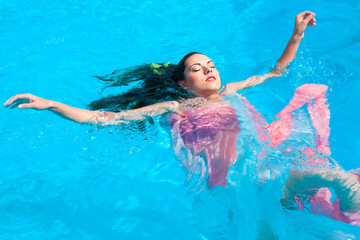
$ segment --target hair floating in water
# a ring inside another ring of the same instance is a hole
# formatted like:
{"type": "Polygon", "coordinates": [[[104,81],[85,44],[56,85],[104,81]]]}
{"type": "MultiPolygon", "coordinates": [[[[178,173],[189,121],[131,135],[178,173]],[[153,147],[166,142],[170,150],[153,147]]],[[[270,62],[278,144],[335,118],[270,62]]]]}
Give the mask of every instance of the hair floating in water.
{"type": "Polygon", "coordinates": [[[142,107],[164,101],[171,101],[189,97],[189,93],[181,87],[179,85],[175,79],[174,74],[178,66],[168,63],[150,63],[117,70],[108,75],[95,77],[104,82],[106,82],[106,86],[102,89],[102,91],[107,88],[135,85],[126,92],[118,92],[120,94],[110,95],[94,101],[88,105],[91,110],[103,110],[115,112],[118,112],[122,110],[134,109],[142,107]]]}

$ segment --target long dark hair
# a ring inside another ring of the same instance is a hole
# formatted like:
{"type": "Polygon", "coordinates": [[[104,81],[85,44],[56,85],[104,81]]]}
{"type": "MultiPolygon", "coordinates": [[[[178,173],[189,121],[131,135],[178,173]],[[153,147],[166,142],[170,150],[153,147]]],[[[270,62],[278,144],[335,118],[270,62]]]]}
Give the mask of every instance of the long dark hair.
{"type": "Polygon", "coordinates": [[[202,54],[197,52],[191,52],[184,56],[181,60],[178,65],[163,63],[157,64],[153,63],[140,65],[123,69],[116,70],[112,73],[104,76],[94,76],[107,84],[103,89],[103,90],[110,87],[116,87],[134,85],[134,86],[125,92],[114,95],[110,95],[97,100],[93,101],[88,105],[91,110],[103,110],[117,112],[124,110],[134,109],[160,102],[176,100],[192,97],[192,94],[181,87],[177,82],[185,79],[184,73],[186,60],[191,56],[195,54],[202,54]]]}

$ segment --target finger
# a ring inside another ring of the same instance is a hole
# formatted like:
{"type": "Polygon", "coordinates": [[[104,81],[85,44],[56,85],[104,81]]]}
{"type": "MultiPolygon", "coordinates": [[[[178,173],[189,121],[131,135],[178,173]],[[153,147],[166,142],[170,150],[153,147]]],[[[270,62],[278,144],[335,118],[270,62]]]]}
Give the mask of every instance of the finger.
{"type": "Polygon", "coordinates": [[[305,11],[297,15],[303,17],[309,15],[314,15],[315,17],[315,13],[314,13],[310,11],[305,11]]]}
{"type": "Polygon", "coordinates": [[[10,105],[15,101],[18,99],[26,99],[34,101],[35,99],[34,100],[33,95],[29,94],[19,94],[17,95],[16,95],[7,100],[4,104],[6,107],[6,105],[10,105]]]}
{"type": "Polygon", "coordinates": [[[312,16],[311,21],[316,22],[316,20],[314,16],[313,18],[312,16]]]}
{"type": "Polygon", "coordinates": [[[27,103],[25,104],[21,104],[17,107],[21,109],[33,108],[34,106],[34,104],[32,103],[27,103]]]}
{"type": "Polygon", "coordinates": [[[22,98],[18,95],[16,95],[12,97],[6,101],[3,105],[5,106],[10,105],[15,101],[20,98],[22,98]]]}
{"type": "Polygon", "coordinates": [[[304,14],[299,16],[298,15],[296,19],[298,22],[302,22],[305,21],[309,19],[312,19],[314,16],[314,14],[310,13],[306,13],[304,14]]]}
{"type": "Polygon", "coordinates": [[[311,20],[315,21],[314,20],[314,19],[312,15],[307,16],[304,20],[304,22],[308,25],[311,20]]]}
{"type": "Polygon", "coordinates": [[[3,104],[4,106],[9,105],[14,101],[17,99],[17,95],[14,96],[10,98],[3,104]]]}
{"type": "Polygon", "coordinates": [[[23,104],[29,103],[31,102],[27,99],[21,98],[20,99],[16,99],[13,103],[6,107],[10,107],[10,109],[13,109],[18,107],[18,105],[23,104]]]}
{"type": "Polygon", "coordinates": [[[316,24],[316,20],[310,20],[310,22],[308,24],[312,26],[315,26],[316,24]]]}

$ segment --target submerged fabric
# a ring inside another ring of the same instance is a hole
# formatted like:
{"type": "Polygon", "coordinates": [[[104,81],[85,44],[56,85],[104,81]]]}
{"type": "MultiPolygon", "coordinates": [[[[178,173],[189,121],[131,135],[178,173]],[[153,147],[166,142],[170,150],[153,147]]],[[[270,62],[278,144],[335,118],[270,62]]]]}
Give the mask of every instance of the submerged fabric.
{"type": "MultiPolygon", "coordinates": [[[[332,197],[333,197],[332,193],[329,188],[324,187],[317,190],[313,196],[309,196],[310,209],[314,214],[326,216],[335,220],[342,221],[354,225],[360,226],[360,212],[351,213],[349,212],[341,211],[340,206],[340,199],[337,197],[332,203],[332,197]]],[[[357,176],[359,183],[360,181],[360,169],[349,171],[357,176]]],[[[299,209],[304,209],[305,207],[303,201],[298,200],[297,203],[299,209]]],[[[347,186],[350,187],[352,186],[347,186]]]]}
{"type": "MultiPolygon", "coordinates": [[[[210,188],[216,185],[225,186],[228,168],[230,163],[236,161],[237,156],[235,144],[240,130],[240,124],[235,113],[234,109],[222,102],[223,103],[216,103],[210,108],[191,109],[184,112],[184,117],[177,115],[172,116],[171,124],[173,127],[172,131],[173,135],[179,133],[184,146],[192,151],[192,158],[203,152],[206,156],[209,179],[209,186],[210,188]]],[[[197,162],[191,159],[189,164],[184,164],[190,171],[190,175],[195,169],[197,162]]]]}
{"type": "MultiPolygon", "coordinates": [[[[226,186],[226,177],[229,165],[237,159],[235,142],[241,129],[235,110],[224,102],[214,103],[211,107],[186,110],[183,117],[172,113],[170,123],[172,127],[172,137],[177,143],[173,144],[175,152],[177,152],[180,144],[184,146],[190,151],[190,157],[182,160],[183,164],[189,169],[189,179],[199,163],[203,170],[204,164],[203,159],[199,158],[200,153],[204,153],[206,157],[209,178],[208,181],[210,188],[216,185],[226,186]]],[[[326,101],[325,93],[328,87],[324,85],[306,84],[298,88],[289,104],[275,117],[280,119],[268,124],[260,113],[242,96],[241,99],[246,107],[245,112],[253,122],[257,131],[258,141],[266,141],[271,146],[276,147],[289,137],[293,124],[293,119],[292,112],[308,103],[308,109],[316,135],[316,149],[307,148],[303,150],[309,162],[320,162],[327,161],[323,158],[315,158],[314,156],[322,153],[330,156],[330,152],[328,139],[330,132],[329,124],[330,114],[326,101]]],[[[202,169],[202,174],[201,179],[205,177],[202,169]]]]}
{"type": "MultiPolygon", "coordinates": [[[[308,184],[308,186],[304,193],[303,190],[299,190],[297,194],[289,201],[294,203],[297,208],[301,210],[307,210],[317,215],[321,215],[326,216],[332,219],[360,226],[360,213],[359,209],[360,199],[359,194],[360,184],[360,169],[358,169],[349,171],[353,174],[346,173],[338,175],[338,172],[333,175],[329,171],[330,177],[334,177],[331,184],[325,183],[322,187],[318,185],[312,189],[308,184]],[[326,187],[324,185],[332,187],[333,191],[326,187]],[[336,192],[334,197],[332,192],[336,192]],[[346,211],[341,209],[347,209],[346,211]]],[[[285,207],[289,208],[285,203],[285,207]]],[[[292,205],[289,209],[293,209],[292,205]]],[[[314,179],[315,183],[316,186],[316,179],[314,179]]]]}
{"type": "MultiPolygon", "coordinates": [[[[195,170],[198,170],[201,174],[199,182],[205,179],[206,165],[208,172],[208,182],[209,188],[219,185],[224,186],[227,184],[226,178],[228,170],[230,164],[235,162],[237,157],[236,150],[236,141],[241,130],[239,121],[234,109],[224,102],[214,103],[211,107],[194,109],[185,111],[183,116],[172,114],[170,121],[172,128],[173,145],[175,152],[179,154],[181,147],[185,146],[187,153],[182,155],[182,161],[184,165],[189,171],[188,180],[189,182],[195,170]]],[[[330,156],[331,153],[328,140],[330,133],[329,123],[330,117],[330,111],[327,104],[326,93],[328,87],[324,85],[310,84],[306,84],[297,88],[292,99],[286,107],[279,113],[274,115],[279,119],[268,124],[258,111],[243,96],[241,99],[245,107],[245,111],[248,116],[253,122],[256,129],[258,141],[265,142],[270,146],[277,148],[283,142],[288,139],[294,126],[294,111],[302,107],[307,103],[307,110],[311,120],[311,125],[313,129],[315,137],[315,147],[306,147],[301,150],[307,160],[302,164],[311,165],[327,166],[330,165],[326,157],[320,156],[330,156]]],[[[331,204],[331,193],[329,189],[322,188],[310,199],[311,209],[315,214],[325,215],[331,218],[360,226],[360,218],[359,213],[347,213],[340,210],[338,198],[331,204]]],[[[301,201],[297,201],[299,210],[303,208],[301,201]]],[[[265,153],[259,153],[259,157],[265,153]]],[[[291,149],[287,149],[284,151],[291,151],[291,149]]]]}

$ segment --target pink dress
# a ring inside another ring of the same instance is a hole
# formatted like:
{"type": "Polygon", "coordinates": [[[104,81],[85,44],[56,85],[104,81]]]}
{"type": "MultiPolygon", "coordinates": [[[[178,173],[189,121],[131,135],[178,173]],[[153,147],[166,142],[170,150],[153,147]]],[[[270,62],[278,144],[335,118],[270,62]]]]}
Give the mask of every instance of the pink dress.
{"type": "Polygon", "coordinates": [[[184,164],[189,170],[191,174],[195,169],[194,158],[203,152],[206,156],[207,165],[209,178],[208,182],[210,188],[216,185],[225,186],[228,169],[231,162],[235,162],[237,157],[235,145],[239,132],[241,131],[240,124],[233,108],[227,105],[223,102],[213,104],[211,107],[194,109],[188,110],[184,112],[184,117],[173,114],[171,117],[172,134],[180,134],[181,139],[184,146],[192,151],[190,163],[184,164]]]}
{"type": "MultiPolygon", "coordinates": [[[[188,110],[184,112],[185,117],[174,114],[171,114],[169,119],[172,130],[173,147],[176,155],[180,156],[182,163],[189,171],[187,181],[190,181],[194,172],[201,172],[199,182],[205,179],[206,165],[208,172],[208,181],[209,189],[217,185],[225,186],[227,183],[226,179],[228,170],[230,164],[235,162],[237,157],[236,150],[236,142],[238,135],[241,130],[239,121],[234,109],[224,102],[219,102],[214,104],[209,107],[188,110]],[[205,159],[201,155],[205,155],[205,159]]],[[[319,155],[330,156],[331,153],[328,140],[330,133],[329,120],[330,122],[330,112],[327,104],[326,93],[328,87],[324,85],[310,84],[305,84],[296,89],[294,96],[286,107],[279,113],[275,116],[279,119],[269,124],[258,111],[242,96],[241,99],[246,107],[245,112],[251,118],[255,125],[259,141],[265,142],[270,146],[277,148],[283,141],[289,139],[294,122],[293,111],[307,104],[307,110],[310,116],[316,139],[315,148],[306,147],[301,150],[307,160],[303,163],[313,166],[316,165],[327,166],[331,165],[328,161],[326,157],[318,157],[319,155]]],[[[339,205],[339,199],[337,199],[331,204],[331,192],[326,188],[321,188],[310,200],[311,206],[311,210],[316,214],[324,215],[334,219],[342,221],[356,225],[360,225],[360,218],[359,213],[351,213],[341,212],[339,205]]],[[[301,201],[297,200],[298,208],[303,210],[303,205],[301,201]]],[[[258,160],[261,161],[260,153],[258,160]]],[[[291,151],[290,148],[285,151],[291,151]]]]}

